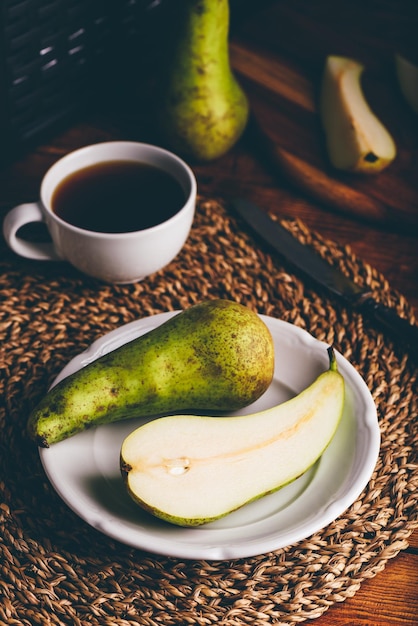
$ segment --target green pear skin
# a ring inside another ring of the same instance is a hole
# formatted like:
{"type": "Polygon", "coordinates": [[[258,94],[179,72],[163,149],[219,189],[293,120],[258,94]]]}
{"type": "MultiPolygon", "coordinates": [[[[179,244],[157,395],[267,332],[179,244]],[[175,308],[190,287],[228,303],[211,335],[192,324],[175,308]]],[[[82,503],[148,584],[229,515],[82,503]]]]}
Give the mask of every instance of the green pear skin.
{"type": "Polygon", "coordinates": [[[263,394],[272,380],[274,368],[274,345],[269,329],[257,314],[239,303],[220,299],[205,301],[180,312],[158,327],[138,338],[101,357],[64,379],[50,390],[30,415],[28,423],[29,434],[41,447],[48,447],[90,427],[132,417],[158,415],[187,410],[218,411],[233,410],[250,404],[263,394]]]}
{"type": "Polygon", "coordinates": [[[214,160],[228,151],[237,141],[247,125],[249,110],[248,100],[232,71],[230,65],[228,40],[229,22],[229,0],[182,0],[178,7],[181,12],[180,29],[166,76],[162,81],[158,104],[157,124],[162,137],[171,149],[195,160],[203,162],[214,160]]]}
{"type": "Polygon", "coordinates": [[[120,458],[121,473],[128,492],[135,502],[158,518],[180,526],[196,526],[219,519],[250,502],[279,489],[302,475],[318,460],[333,438],[343,413],[345,390],[344,377],[338,372],[334,351],[329,348],[330,368],[319,376],[309,387],[290,400],[267,410],[243,416],[218,417],[183,415],[168,416],[156,419],[134,430],[122,443],[120,458]]]}

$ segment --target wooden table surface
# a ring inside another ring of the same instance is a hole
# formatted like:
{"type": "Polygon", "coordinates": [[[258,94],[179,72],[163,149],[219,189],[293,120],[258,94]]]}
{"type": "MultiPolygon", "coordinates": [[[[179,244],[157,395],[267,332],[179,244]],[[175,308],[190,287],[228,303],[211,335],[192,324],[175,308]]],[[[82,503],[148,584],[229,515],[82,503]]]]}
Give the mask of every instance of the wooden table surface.
{"type": "MultiPolygon", "coordinates": [[[[353,55],[366,64],[368,94],[394,134],[398,149],[398,158],[388,172],[365,180],[355,175],[343,178],[343,185],[373,200],[386,201],[392,208],[399,205],[399,219],[392,220],[360,215],[320,200],[313,190],[302,188],[278,165],[267,160],[258,143],[247,135],[227,154],[213,163],[192,165],[196,174],[200,193],[218,196],[232,187],[278,215],[298,217],[322,236],[340,244],[349,245],[353,252],[384,275],[392,288],[403,294],[418,315],[418,185],[418,117],[411,113],[401,96],[394,76],[392,39],[385,28],[398,22],[390,20],[391,12],[398,18],[397,2],[381,2],[374,21],[373,14],[380,2],[351,2],[336,15],[333,2],[325,0],[315,3],[304,0],[291,1],[261,3],[238,20],[234,14],[231,35],[231,57],[233,66],[249,97],[253,111],[270,141],[327,176],[328,182],[342,183],[329,168],[323,150],[315,101],[322,62],[328,53],[353,55]]],[[[2,213],[15,204],[37,198],[40,180],[47,169],[57,158],[71,150],[88,143],[112,139],[149,140],[152,136],[145,114],[127,101],[114,110],[90,112],[37,147],[21,156],[0,171],[0,209],[2,213]]],[[[409,547],[386,565],[384,572],[365,582],[355,596],[332,608],[315,622],[320,626],[416,626],[418,622],[418,530],[411,537],[409,547]]]]}

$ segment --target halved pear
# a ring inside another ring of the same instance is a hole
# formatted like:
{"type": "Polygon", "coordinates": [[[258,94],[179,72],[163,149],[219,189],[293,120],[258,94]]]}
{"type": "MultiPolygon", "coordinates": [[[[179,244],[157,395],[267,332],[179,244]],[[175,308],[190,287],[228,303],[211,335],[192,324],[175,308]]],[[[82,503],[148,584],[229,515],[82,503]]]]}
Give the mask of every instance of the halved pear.
{"type": "Polygon", "coordinates": [[[394,159],[396,155],[396,145],[390,133],[372,111],[364,95],[361,84],[361,76],[364,70],[364,66],[355,60],[340,56],[328,56],[325,64],[322,81],[320,99],[320,113],[323,127],[325,132],[328,154],[332,165],[337,169],[371,174],[379,172],[389,165],[394,159]]]}
{"type": "Polygon", "coordinates": [[[121,471],[129,493],[138,504],[159,518],[181,526],[197,526],[220,518],[250,502],[275,491],[299,477],[317,461],[332,439],[341,417],[344,405],[344,379],[337,369],[334,351],[329,347],[330,367],[307,388],[294,398],[270,409],[244,416],[216,417],[189,415],[176,415],[159,418],[136,429],[124,441],[121,448],[121,471]]]}

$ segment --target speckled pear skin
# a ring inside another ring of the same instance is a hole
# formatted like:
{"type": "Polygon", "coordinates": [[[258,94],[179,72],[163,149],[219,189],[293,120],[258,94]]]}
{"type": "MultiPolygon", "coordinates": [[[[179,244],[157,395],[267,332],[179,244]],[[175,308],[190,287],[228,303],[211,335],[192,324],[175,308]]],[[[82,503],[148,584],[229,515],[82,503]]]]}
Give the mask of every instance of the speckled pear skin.
{"type": "Polygon", "coordinates": [[[163,138],[170,148],[186,157],[205,162],[218,158],[232,148],[243,132],[247,124],[249,113],[249,102],[230,67],[228,40],[229,22],[229,0],[183,0],[179,5],[180,27],[173,51],[168,63],[165,77],[162,81],[158,101],[157,118],[158,128],[163,138]]]}
{"type": "Polygon", "coordinates": [[[49,391],[29,417],[28,426],[29,435],[39,446],[48,447],[90,427],[133,417],[157,415],[195,409],[202,411],[232,411],[251,404],[265,392],[272,380],[274,368],[274,345],[269,329],[258,315],[243,305],[231,301],[218,299],[202,302],[174,316],[157,328],[105,355],[64,379],[49,391]]]}

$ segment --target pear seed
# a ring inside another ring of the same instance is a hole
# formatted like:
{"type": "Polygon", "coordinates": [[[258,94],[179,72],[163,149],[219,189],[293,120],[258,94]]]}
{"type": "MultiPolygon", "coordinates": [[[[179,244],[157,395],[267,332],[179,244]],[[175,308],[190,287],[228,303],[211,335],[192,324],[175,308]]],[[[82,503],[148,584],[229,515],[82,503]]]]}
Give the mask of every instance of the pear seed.
{"type": "Polygon", "coordinates": [[[185,473],[189,470],[190,466],[190,460],[185,457],[180,457],[182,458],[170,459],[165,462],[165,466],[167,469],[169,474],[176,476],[181,475],[185,473]]]}

